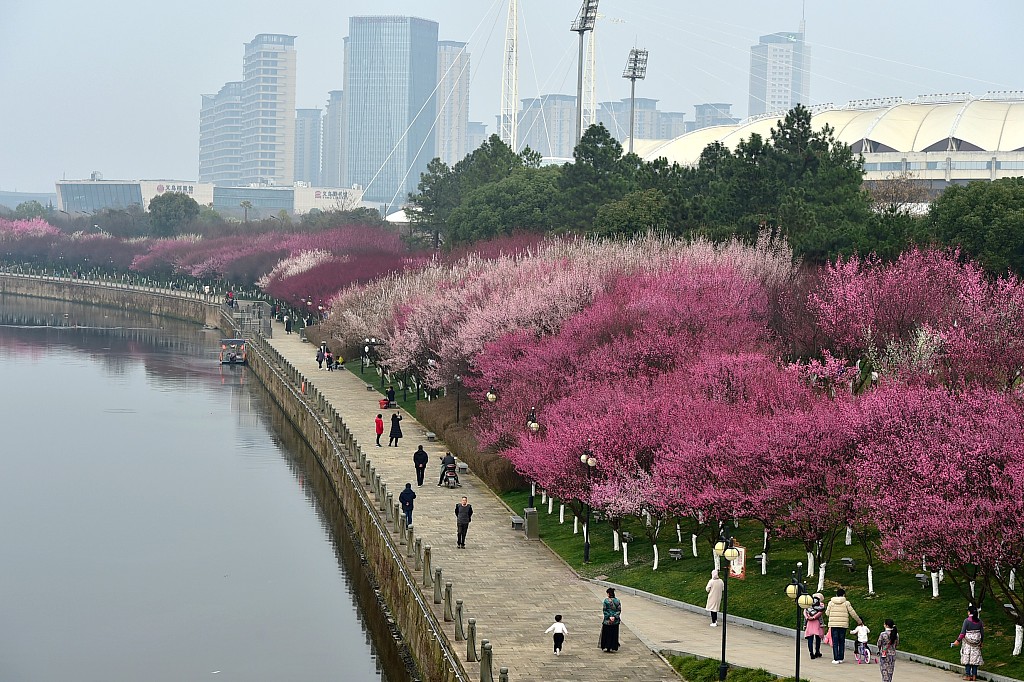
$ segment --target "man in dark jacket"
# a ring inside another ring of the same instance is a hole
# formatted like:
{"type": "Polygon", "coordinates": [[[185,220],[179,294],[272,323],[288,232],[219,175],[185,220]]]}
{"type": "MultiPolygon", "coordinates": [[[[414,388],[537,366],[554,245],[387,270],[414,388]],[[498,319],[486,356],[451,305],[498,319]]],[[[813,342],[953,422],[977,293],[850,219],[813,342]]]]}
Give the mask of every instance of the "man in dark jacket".
{"type": "Polygon", "coordinates": [[[422,487],[425,473],[425,469],[429,458],[421,443],[414,454],[413,459],[415,467],[418,487],[422,487]]]}
{"type": "Polygon", "coordinates": [[[402,509],[406,516],[407,524],[411,526],[413,522],[412,518],[413,514],[414,501],[416,497],[416,493],[412,489],[412,483],[407,483],[405,488],[399,496],[399,501],[402,509]]]}
{"type": "Polygon", "coordinates": [[[455,506],[455,514],[457,521],[457,546],[460,548],[466,548],[465,540],[469,525],[471,521],[473,510],[472,506],[468,504],[468,498],[463,496],[460,503],[455,506]]]}
{"type": "MultiPolygon", "coordinates": [[[[446,471],[449,465],[456,466],[457,462],[456,458],[452,454],[451,452],[447,452],[441,463],[441,467],[438,486],[442,486],[444,484],[445,480],[446,471]]],[[[456,483],[459,483],[458,477],[456,472],[456,483]]]]}

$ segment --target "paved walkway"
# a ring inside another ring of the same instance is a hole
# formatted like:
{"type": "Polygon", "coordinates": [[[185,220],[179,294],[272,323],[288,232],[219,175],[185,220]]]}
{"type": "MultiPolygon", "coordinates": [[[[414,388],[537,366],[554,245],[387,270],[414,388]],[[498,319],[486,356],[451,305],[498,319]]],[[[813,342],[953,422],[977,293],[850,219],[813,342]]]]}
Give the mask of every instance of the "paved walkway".
{"type": "MultiPolygon", "coordinates": [[[[464,619],[476,618],[478,639],[489,639],[493,647],[495,678],[501,665],[509,668],[511,680],[585,680],[598,682],[616,680],[675,681],[679,678],[651,649],[672,649],[716,658],[720,653],[720,630],[709,627],[704,617],[640,597],[622,595],[624,625],[620,633],[621,647],[616,654],[605,654],[598,647],[604,587],[579,578],[564,562],[540,542],[525,540],[522,531],[512,531],[508,509],[484,484],[471,475],[462,477],[463,488],[456,490],[436,487],[444,443],[427,443],[426,429],[405,412],[400,447],[375,447],[374,419],[377,413],[384,413],[386,441],[392,411],[379,410],[380,393],[367,391],[364,382],[350,372],[318,370],[315,360],[316,346],[302,342],[298,334],[285,335],[282,324],[275,322],[271,344],[310,380],[340,414],[391,490],[396,494],[410,481],[417,493],[413,520],[417,535],[432,548],[433,566],[443,568],[443,581],[452,581],[454,598],[464,600],[464,619]],[[456,548],[454,508],[463,494],[468,497],[475,511],[464,551],[456,548]],[[561,613],[569,632],[562,656],[553,656],[550,635],[543,634],[555,613],[561,613]],[[431,454],[423,487],[416,487],[412,454],[420,443],[431,454]]],[[[731,624],[729,628],[729,660],[737,665],[764,668],[781,675],[793,674],[793,639],[731,624]]],[[[874,682],[880,678],[876,666],[857,665],[851,654],[844,666],[832,666],[828,656],[814,661],[802,660],[802,677],[814,681],[874,682]]],[[[906,661],[897,662],[899,682],[929,682],[958,679],[957,675],[906,661]]],[[[453,624],[445,624],[454,649],[465,659],[465,643],[455,643],[453,624]]],[[[472,679],[479,679],[479,664],[465,663],[472,679]]],[[[444,619],[440,605],[434,607],[439,620],[444,619]]],[[[378,377],[367,372],[367,383],[378,377]]],[[[432,603],[432,588],[426,599],[432,603]]]]}

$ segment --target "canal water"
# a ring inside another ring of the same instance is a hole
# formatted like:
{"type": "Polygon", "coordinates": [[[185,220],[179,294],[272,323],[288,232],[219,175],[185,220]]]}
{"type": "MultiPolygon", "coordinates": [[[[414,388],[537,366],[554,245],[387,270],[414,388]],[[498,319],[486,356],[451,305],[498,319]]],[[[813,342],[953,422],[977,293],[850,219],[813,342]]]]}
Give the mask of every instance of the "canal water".
{"type": "Polygon", "coordinates": [[[247,368],[221,366],[217,360],[219,333],[149,315],[0,295],[0,680],[7,682],[48,681],[343,680],[347,682],[407,680],[411,677],[377,604],[341,510],[313,456],[247,368]]]}

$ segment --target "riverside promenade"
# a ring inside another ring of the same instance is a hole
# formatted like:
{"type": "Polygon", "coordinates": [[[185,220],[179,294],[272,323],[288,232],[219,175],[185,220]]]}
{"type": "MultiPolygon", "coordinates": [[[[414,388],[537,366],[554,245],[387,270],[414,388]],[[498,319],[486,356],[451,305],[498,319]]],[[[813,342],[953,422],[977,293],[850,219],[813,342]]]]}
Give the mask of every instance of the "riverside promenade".
{"type": "MultiPolygon", "coordinates": [[[[346,370],[330,372],[317,369],[315,345],[302,342],[299,334],[285,334],[283,325],[274,321],[273,338],[267,342],[306,376],[340,415],[395,497],[410,482],[417,493],[413,519],[416,536],[431,547],[433,567],[443,569],[443,582],[453,582],[453,599],[462,599],[464,620],[476,618],[478,648],[484,638],[493,646],[495,680],[500,666],[509,668],[510,680],[583,681],[644,680],[654,682],[680,679],[655,651],[668,650],[718,658],[721,651],[721,629],[709,628],[706,616],[620,590],[624,628],[620,629],[621,648],[615,653],[603,653],[598,647],[604,586],[582,579],[542,542],[526,540],[523,531],[512,531],[509,510],[499,498],[471,474],[461,476],[461,489],[438,488],[439,460],[446,450],[442,442],[427,442],[425,428],[403,411],[403,437],[398,447],[386,447],[392,411],[379,409],[380,392],[365,390],[378,375],[368,373],[366,382],[346,370]],[[454,508],[464,494],[475,509],[464,549],[457,549],[454,508]],[[543,634],[557,612],[562,614],[569,633],[561,657],[553,655],[550,635],[543,634]],[[421,443],[430,455],[423,487],[416,487],[412,455],[421,443]],[[381,447],[375,447],[374,416],[384,414],[385,430],[381,447]]],[[[730,622],[728,629],[728,660],[738,666],[766,669],[781,676],[793,676],[794,639],[730,622]]],[[[880,679],[877,665],[858,665],[849,650],[845,665],[832,666],[829,655],[811,662],[804,651],[800,677],[815,682],[875,682],[880,679]]],[[[895,677],[902,682],[938,682],[957,680],[959,675],[900,659],[895,677]]],[[[454,641],[454,623],[444,623],[446,632],[472,679],[479,679],[479,664],[466,662],[466,643],[454,641]]],[[[433,601],[433,588],[424,588],[420,587],[428,603],[433,601]]],[[[432,606],[439,621],[443,621],[443,604],[432,606]]]]}

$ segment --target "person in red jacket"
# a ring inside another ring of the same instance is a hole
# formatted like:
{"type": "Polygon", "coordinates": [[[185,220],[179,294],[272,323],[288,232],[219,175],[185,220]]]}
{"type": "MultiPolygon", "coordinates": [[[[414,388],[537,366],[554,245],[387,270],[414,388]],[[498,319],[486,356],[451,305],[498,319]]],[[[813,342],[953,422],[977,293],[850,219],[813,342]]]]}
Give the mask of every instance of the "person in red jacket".
{"type": "Polygon", "coordinates": [[[380,439],[384,431],[384,424],[382,414],[378,414],[375,420],[376,442],[376,447],[381,447],[380,439]]]}

